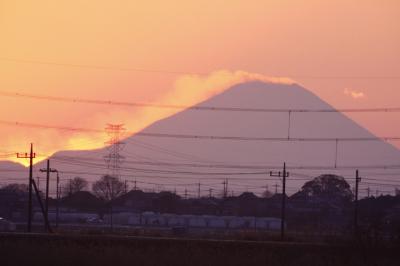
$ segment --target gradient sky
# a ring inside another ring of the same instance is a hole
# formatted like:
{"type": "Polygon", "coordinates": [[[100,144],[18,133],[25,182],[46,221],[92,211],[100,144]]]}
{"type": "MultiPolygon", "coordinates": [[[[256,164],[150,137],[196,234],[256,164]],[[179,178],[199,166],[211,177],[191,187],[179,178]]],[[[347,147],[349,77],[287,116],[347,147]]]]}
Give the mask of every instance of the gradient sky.
{"type": "MultiPolygon", "coordinates": [[[[221,1],[217,0],[185,1],[74,0],[0,0],[0,91],[19,92],[48,95],[113,100],[171,103],[190,105],[203,100],[251,75],[233,71],[239,70],[273,77],[289,77],[338,108],[400,107],[400,2],[396,0],[345,0],[327,1],[305,0],[221,1]],[[109,66],[117,69],[98,69],[15,62],[6,59],[28,60],[66,64],[109,66]],[[200,75],[123,71],[116,68],[134,68],[196,73],[200,75]]],[[[174,111],[126,108],[39,101],[17,98],[0,97],[0,120],[98,128],[103,128],[106,123],[126,123],[129,130],[136,131],[174,111]]],[[[107,136],[12,127],[0,124],[0,153],[25,151],[32,140],[43,155],[62,149],[82,149],[102,146],[107,136]]],[[[350,116],[379,136],[400,136],[400,120],[397,113],[387,114],[356,114],[350,116]]]]}

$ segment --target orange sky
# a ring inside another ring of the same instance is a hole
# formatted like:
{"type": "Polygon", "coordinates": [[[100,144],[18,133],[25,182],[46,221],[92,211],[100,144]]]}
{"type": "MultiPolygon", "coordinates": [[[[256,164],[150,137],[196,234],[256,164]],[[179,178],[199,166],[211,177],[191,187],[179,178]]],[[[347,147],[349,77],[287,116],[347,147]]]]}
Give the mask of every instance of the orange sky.
{"type": "MultiPolygon", "coordinates": [[[[142,1],[117,0],[113,1],[89,0],[84,1],[0,0],[0,88],[5,91],[88,98],[132,101],[171,102],[188,105],[198,102],[240,80],[243,74],[231,72],[217,72],[223,70],[238,70],[270,76],[290,77],[338,108],[391,107],[400,106],[400,79],[343,78],[343,77],[400,76],[400,2],[396,0],[344,0],[330,1],[298,0],[228,1],[211,0],[195,1],[142,1]],[[1,58],[57,62],[61,63],[164,70],[211,74],[198,77],[183,77],[177,74],[151,73],[20,63],[2,60],[1,58]],[[312,76],[325,76],[338,77],[328,79],[306,78],[312,76]]],[[[101,128],[108,122],[125,122],[130,130],[138,130],[171,112],[73,104],[0,97],[0,120],[101,128]]],[[[65,148],[91,148],[101,146],[106,136],[79,135],[51,130],[37,130],[0,125],[0,153],[11,151],[25,151],[29,142],[34,141],[43,155],[65,148]]],[[[359,114],[351,116],[378,135],[400,136],[400,121],[397,113],[391,114],[359,114]]]]}

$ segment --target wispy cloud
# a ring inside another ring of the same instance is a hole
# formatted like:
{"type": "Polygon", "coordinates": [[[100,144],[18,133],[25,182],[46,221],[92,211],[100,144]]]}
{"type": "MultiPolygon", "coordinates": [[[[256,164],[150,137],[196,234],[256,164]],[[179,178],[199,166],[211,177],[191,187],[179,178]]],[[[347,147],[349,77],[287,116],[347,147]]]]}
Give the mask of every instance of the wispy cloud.
{"type": "MultiPolygon", "coordinates": [[[[127,137],[134,133],[143,129],[157,121],[165,118],[183,110],[188,106],[195,105],[210,98],[211,97],[224,91],[237,84],[250,81],[261,81],[269,83],[290,84],[296,83],[294,81],[284,77],[270,77],[259,74],[251,73],[243,71],[237,71],[219,70],[206,75],[183,75],[177,78],[172,87],[162,93],[154,94],[151,103],[165,105],[174,105],[179,107],[174,108],[135,107],[127,108],[110,107],[105,109],[104,106],[91,106],[92,113],[85,113],[85,119],[75,121],[73,125],[76,127],[102,129],[106,123],[119,123],[124,124],[129,133],[127,133],[122,137],[127,137]]],[[[86,150],[102,148],[109,137],[105,132],[88,132],[84,131],[80,132],[58,131],[53,129],[41,130],[32,130],[28,137],[24,129],[16,132],[15,127],[6,127],[7,131],[1,127],[0,147],[11,147],[17,151],[25,151],[27,143],[34,142],[40,149],[40,156],[38,152],[35,163],[42,160],[60,150],[86,150]]],[[[76,113],[83,117],[83,109],[79,109],[79,105],[74,105],[70,114],[71,117],[76,117],[76,113]]],[[[135,99],[134,92],[125,91],[125,97],[128,99],[135,99]]],[[[13,157],[8,160],[10,160],[28,165],[30,161],[22,161],[13,157]]],[[[67,122],[53,123],[59,125],[72,126],[67,122]]],[[[57,115],[62,111],[54,111],[53,114],[57,115]]]]}
{"type": "Polygon", "coordinates": [[[355,99],[359,99],[367,97],[366,96],[366,94],[360,91],[354,90],[355,89],[345,88],[344,90],[344,94],[349,96],[355,99]]]}

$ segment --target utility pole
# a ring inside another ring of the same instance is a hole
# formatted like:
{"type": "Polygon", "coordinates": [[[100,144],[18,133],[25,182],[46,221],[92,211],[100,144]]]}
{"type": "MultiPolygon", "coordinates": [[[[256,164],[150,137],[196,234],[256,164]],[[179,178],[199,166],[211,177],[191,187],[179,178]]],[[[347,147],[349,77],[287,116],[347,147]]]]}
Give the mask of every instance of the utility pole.
{"type": "Polygon", "coordinates": [[[339,141],[337,138],[335,141],[335,157],[334,168],[337,168],[338,160],[338,149],[339,141]]]}
{"type": "Polygon", "coordinates": [[[36,196],[43,215],[45,226],[48,232],[53,233],[52,229],[51,228],[47,217],[45,211],[40,195],[39,191],[34,180],[32,178],[32,185],[35,191],[36,196]]]}
{"type": "Polygon", "coordinates": [[[285,207],[286,201],[286,178],[289,177],[289,173],[286,170],[286,163],[284,163],[283,172],[272,172],[271,170],[270,175],[272,177],[282,177],[282,196],[281,215],[281,240],[284,240],[285,228],[285,211],[286,205],[285,207]]]}
{"type": "Polygon", "coordinates": [[[58,188],[59,184],[59,175],[57,170],[55,169],[50,168],[50,160],[47,160],[47,167],[45,168],[40,169],[40,172],[46,172],[46,187],[45,208],[44,206],[46,216],[48,220],[48,210],[49,190],[49,185],[50,173],[52,172],[56,172],[57,174],[56,194],[56,209],[57,207],[56,214],[56,226],[58,226],[58,222],[59,202],[59,192],[58,188]]]}
{"type": "Polygon", "coordinates": [[[274,186],[275,188],[275,194],[279,193],[278,192],[278,186],[279,186],[276,182],[274,186]]]}
{"type": "Polygon", "coordinates": [[[359,175],[359,171],[357,168],[356,173],[356,177],[355,182],[356,180],[355,189],[355,194],[354,211],[354,233],[357,238],[358,234],[358,198],[359,182],[361,181],[361,177],[359,175]]]}
{"type": "Polygon", "coordinates": [[[228,197],[228,178],[226,178],[225,183],[226,187],[225,188],[225,198],[228,197]]]}
{"type": "Polygon", "coordinates": [[[33,158],[37,157],[36,156],[36,155],[33,151],[33,143],[31,143],[30,148],[30,152],[29,157],[27,153],[23,154],[17,153],[17,158],[22,158],[26,159],[29,158],[30,162],[29,171],[28,190],[29,188],[28,205],[28,213],[27,228],[27,232],[31,232],[32,224],[32,185],[33,177],[32,179],[33,173],[33,158]]]}
{"type": "Polygon", "coordinates": [[[223,185],[223,190],[222,195],[224,199],[226,196],[226,186],[225,181],[224,179],[222,183],[223,185]]]}
{"type": "Polygon", "coordinates": [[[291,116],[292,112],[290,109],[288,112],[288,126],[287,139],[290,140],[290,136],[291,124],[291,116]]]}
{"type": "Polygon", "coordinates": [[[201,192],[201,184],[199,181],[198,186],[198,197],[200,200],[201,192]]]}
{"type": "Polygon", "coordinates": [[[47,219],[48,217],[48,208],[49,192],[49,187],[50,171],[50,160],[47,160],[46,183],[46,187],[45,204],[45,208],[47,219]]]}
{"type": "Polygon", "coordinates": [[[228,179],[226,178],[223,182],[223,198],[227,198],[228,194],[228,179]]]}
{"type": "Polygon", "coordinates": [[[60,193],[59,178],[59,174],[58,170],[55,170],[57,174],[56,189],[56,226],[58,229],[59,217],[59,209],[60,193]]]}
{"type": "MultiPolygon", "coordinates": [[[[50,160],[47,160],[47,168],[40,169],[40,172],[46,172],[46,187],[45,200],[45,204],[44,209],[45,215],[48,221],[48,205],[49,191],[49,187],[50,169],[50,160]]],[[[47,223],[45,223],[45,226],[47,227],[47,223]]],[[[44,229],[48,230],[48,228],[47,228],[44,229]]]]}
{"type": "Polygon", "coordinates": [[[110,228],[112,232],[113,230],[113,209],[112,202],[110,202],[110,228]]]}
{"type": "Polygon", "coordinates": [[[137,188],[137,182],[135,178],[134,183],[134,189],[136,192],[137,188]]]}
{"type": "Polygon", "coordinates": [[[111,186],[110,201],[109,200],[110,208],[110,223],[111,231],[113,231],[113,203],[114,197],[113,182],[111,182],[111,186]]]}
{"type": "Polygon", "coordinates": [[[268,197],[270,192],[269,193],[269,188],[268,183],[265,187],[265,191],[264,195],[261,196],[264,196],[266,199],[268,197]]]}

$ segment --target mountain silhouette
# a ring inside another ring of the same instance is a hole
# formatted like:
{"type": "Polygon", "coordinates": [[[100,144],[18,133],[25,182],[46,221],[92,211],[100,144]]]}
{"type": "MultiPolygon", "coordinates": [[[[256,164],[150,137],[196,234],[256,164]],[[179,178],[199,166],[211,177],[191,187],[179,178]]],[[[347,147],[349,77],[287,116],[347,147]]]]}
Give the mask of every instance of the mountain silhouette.
{"type": "MultiPolygon", "coordinates": [[[[271,112],[199,110],[187,109],[154,123],[143,130],[142,133],[156,133],[201,136],[239,136],[249,138],[261,137],[266,138],[282,138],[282,141],[260,140],[234,140],[158,137],[134,135],[124,139],[124,147],[120,154],[124,157],[120,172],[123,179],[137,180],[142,187],[156,187],[161,190],[183,189],[181,184],[202,182],[204,189],[222,189],[222,180],[228,177],[231,189],[236,191],[256,189],[260,194],[267,184],[271,189],[280,180],[269,177],[269,171],[278,171],[285,161],[289,168],[290,176],[288,180],[289,193],[294,192],[309,178],[324,174],[339,174],[351,181],[354,176],[355,166],[369,167],[381,165],[400,165],[400,151],[393,146],[381,140],[369,141],[286,141],[285,138],[374,138],[374,135],[340,112],[291,112],[289,129],[289,112],[271,112]],[[308,169],[312,166],[333,169],[308,169]]],[[[334,110],[334,108],[306,89],[296,84],[288,85],[253,81],[236,85],[225,91],[197,105],[200,106],[277,109],[321,109],[334,110]]],[[[51,160],[52,167],[59,169],[64,179],[80,175],[90,180],[98,179],[98,174],[107,173],[106,164],[103,158],[109,151],[105,148],[91,151],[64,151],[56,153],[51,160]]],[[[25,177],[27,173],[12,172],[12,176],[25,177]]],[[[15,165],[11,166],[1,162],[0,167],[15,169],[15,165]]],[[[44,168],[44,163],[39,163],[34,169],[44,168]]],[[[194,194],[196,187],[189,187],[194,194]]]]}

